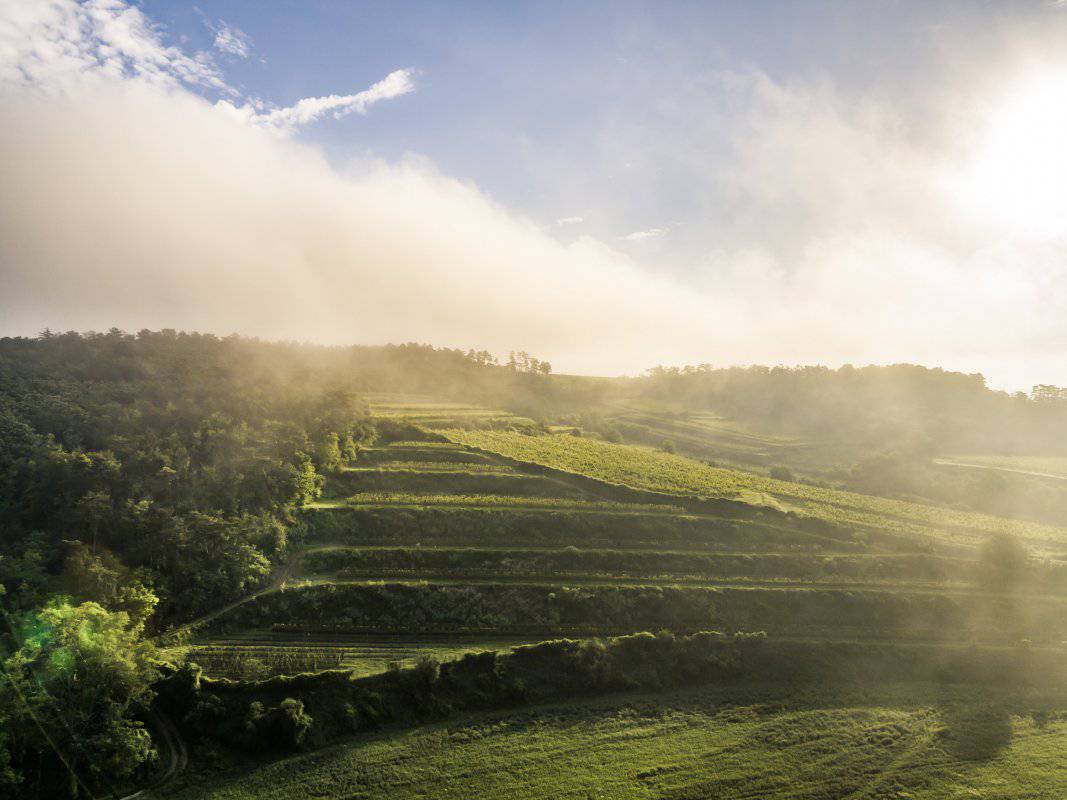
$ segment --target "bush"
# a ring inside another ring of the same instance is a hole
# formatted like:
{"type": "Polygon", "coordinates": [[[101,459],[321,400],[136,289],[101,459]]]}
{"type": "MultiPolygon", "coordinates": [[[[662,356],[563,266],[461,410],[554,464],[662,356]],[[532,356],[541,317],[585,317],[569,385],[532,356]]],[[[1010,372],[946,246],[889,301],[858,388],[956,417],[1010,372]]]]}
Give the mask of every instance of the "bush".
{"type": "Polygon", "coordinates": [[[978,582],[996,590],[1005,591],[1015,588],[1024,578],[1028,570],[1030,555],[1026,547],[1013,536],[1006,534],[995,534],[986,540],[979,549],[976,567],[978,582]]]}
{"type": "Polygon", "coordinates": [[[266,709],[261,701],[253,701],[245,718],[245,729],[253,749],[290,751],[298,749],[302,746],[313,723],[312,717],[306,713],[303,700],[285,698],[278,706],[266,709]]]}

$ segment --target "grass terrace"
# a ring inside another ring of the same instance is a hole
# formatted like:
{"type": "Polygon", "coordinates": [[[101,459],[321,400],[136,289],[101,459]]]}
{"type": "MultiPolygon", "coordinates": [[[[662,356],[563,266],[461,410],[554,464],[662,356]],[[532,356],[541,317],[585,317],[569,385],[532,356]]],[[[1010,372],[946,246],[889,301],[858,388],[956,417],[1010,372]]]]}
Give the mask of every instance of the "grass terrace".
{"type": "Polygon", "coordinates": [[[1067,546],[1067,529],[1063,528],[913,503],[777,480],[742,471],[709,467],[699,461],[643,447],[620,445],[582,437],[551,435],[532,436],[513,432],[449,430],[443,432],[451,441],[510,458],[641,490],[704,498],[723,498],[755,505],[766,505],[838,524],[916,534],[945,542],[975,545],[994,533],[1003,533],[1024,539],[1030,546],[1049,552],[1062,552],[1067,546]]]}

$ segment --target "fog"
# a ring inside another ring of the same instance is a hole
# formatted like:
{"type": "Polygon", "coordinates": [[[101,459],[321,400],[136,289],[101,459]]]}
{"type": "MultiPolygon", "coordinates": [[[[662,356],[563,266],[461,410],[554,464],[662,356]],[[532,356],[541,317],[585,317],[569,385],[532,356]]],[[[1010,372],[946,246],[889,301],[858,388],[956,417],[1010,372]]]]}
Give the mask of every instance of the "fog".
{"type": "MultiPolygon", "coordinates": [[[[120,3],[92,3],[89,23],[67,2],[40,4],[52,14],[6,7],[0,35],[0,156],[4,165],[0,190],[0,334],[34,334],[42,329],[177,328],[333,343],[414,341],[495,351],[526,350],[552,362],[556,370],[600,374],[636,373],[657,363],[880,363],[910,361],[985,373],[993,384],[1016,390],[1037,382],[1067,382],[1067,357],[1059,343],[1064,309],[1062,244],[1067,226],[1053,201],[1033,205],[1020,224],[1018,199],[1067,173],[1055,136],[1015,185],[987,162],[1006,147],[1027,148],[1029,142],[994,125],[1019,85],[1034,85],[1017,60],[995,80],[931,89],[925,97],[945,104],[905,110],[878,98],[846,100],[828,83],[778,84],[758,71],[718,76],[739,98],[736,159],[713,172],[731,207],[730,218],[706,222],[722,228],[721,244],[694,263],[665,270],[594,237],[571,238],[502,206],[478,187],[442,172],[418,153],[394,163],[370,159],[337,165],[300,138],[298,127],[328,113],[373,113],[395,93],[419,92],[416,75],[395,73],[368,88],[275,110],[235,96],[216,66],[160,44],[158,33],[120,3]],[[209,89],[228,99],[215,103],[200,94],[209,89]],[[124,50],[101,57],[100,42],[124,50]],[[987,102],[958,102],[964,90],[987,102]]],[[[1065,96],[1066,73],[1045,71],[1039,101],[1065,96]]]]}

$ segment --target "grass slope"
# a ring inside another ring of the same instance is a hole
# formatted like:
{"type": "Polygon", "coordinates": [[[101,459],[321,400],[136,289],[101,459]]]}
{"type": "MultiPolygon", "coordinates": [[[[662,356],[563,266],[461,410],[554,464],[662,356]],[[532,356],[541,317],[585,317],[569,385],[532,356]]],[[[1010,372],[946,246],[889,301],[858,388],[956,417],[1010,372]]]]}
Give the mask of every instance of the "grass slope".
{"type": "MultiPolygon", "coordinates": [[[[215,620],[214,633],[192,648],[211,674],[250,678],[326,666],[366,675],[427,656],[446,660],[474,650],[508,648],[527,639],[663,628],[757,630],[823,653],[845,641],[865,652],[879,640],[919,653],[942,647],[947,637],[969,654],[976,640],[1015,654],[1018,635],[1030,635],[1033,649],[1055,658],[1064,629],[1063,599],[1000,595],[972,583],[968,561],[915,551],[916,541],[972,545],[996,531],[1007,531],[1051,552],[1067,543],[1065,530],[777,481],[647,449],[576,437],[444,429],[451,442],[403,442],[370,450],[357,468],[331,479],[329,499],[308,508],[303,555],[291,563],[289,588],[264,594],[215,620]],[[608,483],[661,494],[663,503],[624,503],[589,496],[608,483]],[[724,518],[693,512],[692,497],[738,499],[751,506],[724,518]],[[565,475],[541,475],[515,461],[593,478],[601,484],[565,475]],[[531,492],[476,491],[507,479],[531,492]],[[767,505],[834,523],[838,528],[767,511],[767,505]],[[676,585],[694,577],[708,586],[676,585]]],[[[318,751],[267,761],[220,764],[218,775],[194,774],[165,793],[175,800],[271,798],[578,798],[692,800],[699,798],[924,798],[1062,798],[1067,796],[1067,697],[1038,697],[1033,690],[982,688],[980,699],[965,686],[903,685],[763,684],[746,674],[744,680],[718,687],[623,695],[452,717],[448,722],[385,729],[318,751]]],[[[394,417],[444,426],[460,416],[478,417],[471,408],[396,400],[394,417]]],[[[784,674],[796,680],[796,659],[784,674]]]]}
{"type": "Polygon", "coordinates": [[[614,444],[582,437],[554,435],[531,436],[509,431],[473,431],[451,429],[442,431],[451,441],[511,458],[638,489],[705,498],[735,499],[756,505],[768,504],[838,524],[893,530],[967,544],[976,544],[992,533],[1004,532],[1024,539],[1032,546],[1053,552],[1067,546],[1067,529],[1031,523],[777,480],[750,473],[711,467],[691,459],[638,446],[614,444]]]}

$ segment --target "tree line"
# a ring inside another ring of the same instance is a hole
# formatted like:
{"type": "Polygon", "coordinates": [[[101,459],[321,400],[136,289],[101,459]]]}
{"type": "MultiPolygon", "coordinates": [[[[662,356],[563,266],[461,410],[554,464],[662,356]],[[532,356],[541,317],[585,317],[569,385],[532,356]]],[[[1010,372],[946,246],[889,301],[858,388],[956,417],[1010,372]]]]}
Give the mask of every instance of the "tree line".
{"type": "Polygon", "coordinates": [[[767,430],[865,444],[873,448],[903,442],[929,443],[943,452],[1067,452],[1067,403],[1058,402],[1063,392],[1056,387],[1036,386],[1032,394],[997,391],[988,388],[982,374],[967,374],[907,364],[831,369],[823,366],[777,367],[760,366],[717,368],[705,364],[691,367],[656,367],[634,382],[630,392],[682,408],[712,409],[730,418],[749,421],[767,430]]]}

